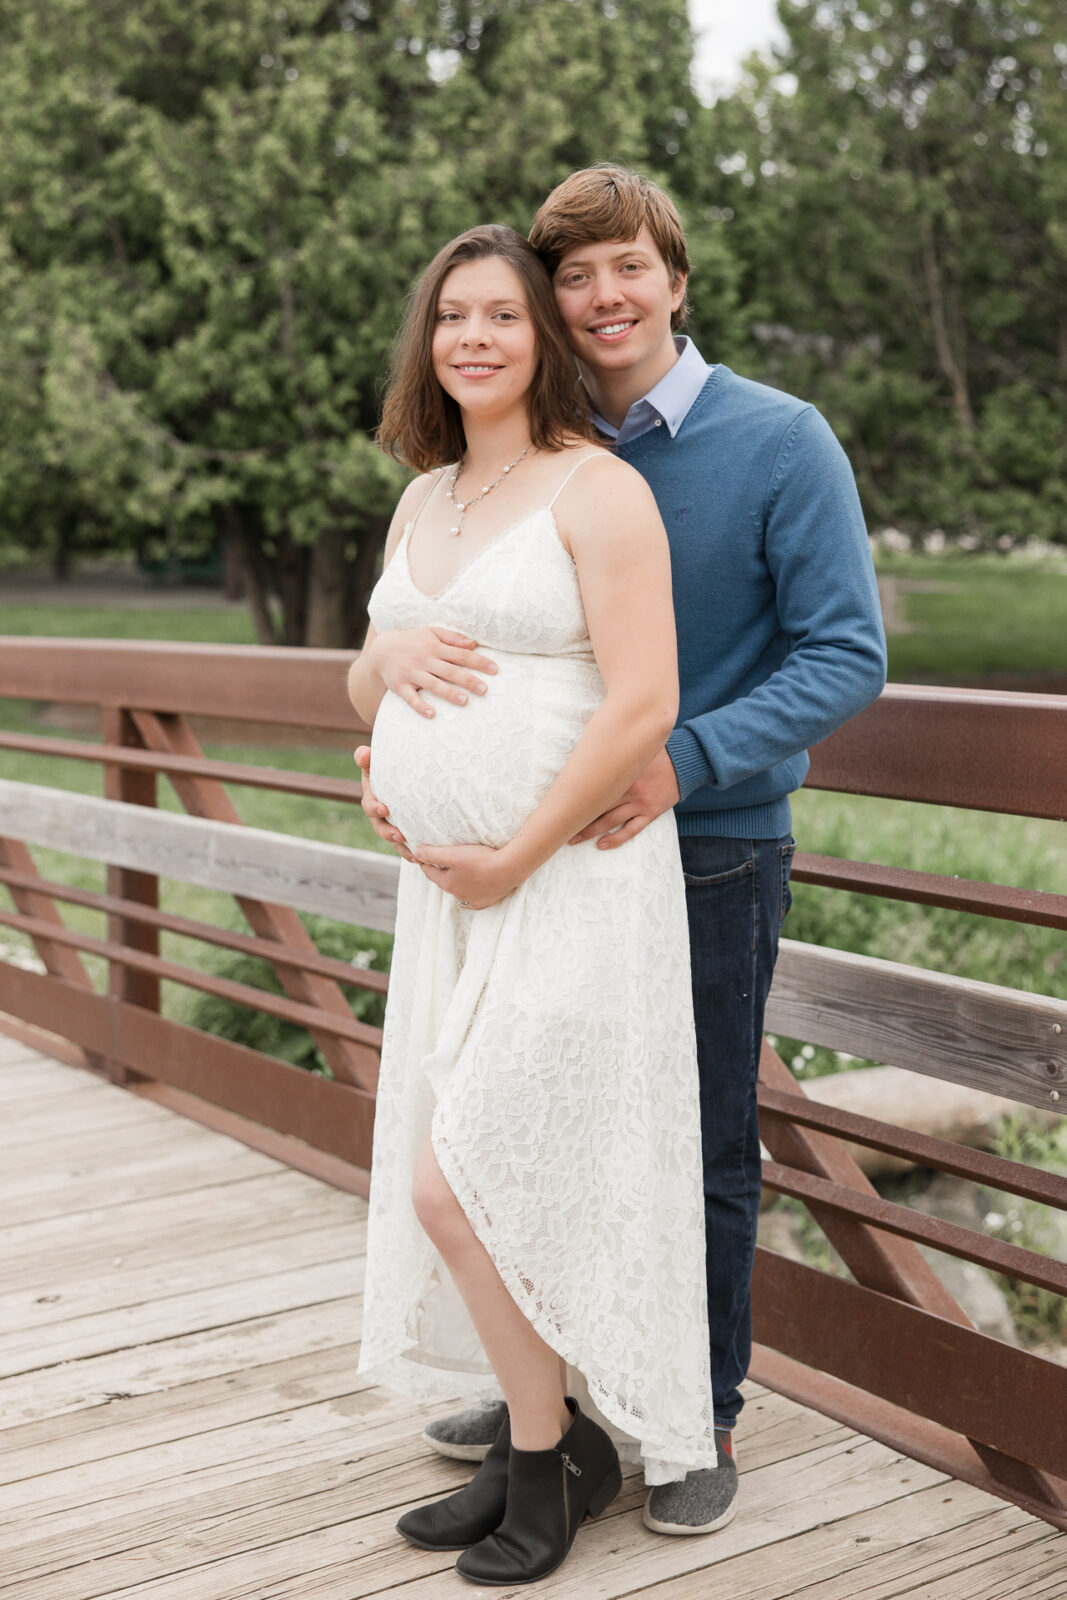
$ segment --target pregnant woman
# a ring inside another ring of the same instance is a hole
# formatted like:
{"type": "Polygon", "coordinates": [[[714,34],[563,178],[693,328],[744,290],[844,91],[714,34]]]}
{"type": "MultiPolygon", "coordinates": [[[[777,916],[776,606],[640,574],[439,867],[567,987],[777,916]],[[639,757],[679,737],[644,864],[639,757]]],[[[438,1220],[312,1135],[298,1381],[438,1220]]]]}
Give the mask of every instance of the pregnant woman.
{"type": "Polygon", "coordinates": [[[709,1371],[698,1094],[683,883],[673,816],[664,814],[619,853],[566,842],[614,802],[662,746],[676,716],[677,680],[667,540],[649,489],[636,472],[601,449],[577,402],[574,372],[545,270],[520,234],[498,226],[473,229],[443,248],[420,280],[401,334],[380,435],[385,449],[422,473],[402,496],[388,539],[365,646],[348,679],[353,705],[373,726],[372,785],[405,839],[373,1154],[361,1371],[417,1397],[505,1397],[509,1417],[471,1484],[454,1496],[406,1513],[398,1528],[415,1545],[461,1552],[456,1569],[478,1583],[515,1584],[545,1576],[563,1561],[582,1517],[603,1512],[621,1485],[617,1444],[658,1484],[716,1464],[709,1371]],[[388,688],[411,631],[432,628],[455,649],[454,702],[388,688]]]}

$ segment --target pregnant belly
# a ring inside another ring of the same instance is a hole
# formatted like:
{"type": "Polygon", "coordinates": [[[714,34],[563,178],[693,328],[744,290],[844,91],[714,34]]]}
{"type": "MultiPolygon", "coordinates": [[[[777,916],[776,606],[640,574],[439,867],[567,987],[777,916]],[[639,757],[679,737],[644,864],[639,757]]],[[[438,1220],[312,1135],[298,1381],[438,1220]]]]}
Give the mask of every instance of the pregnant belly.
{"type": "Polygon", "coordinates": [[[479,843],[499,847],[512,838],[555,780],[604,694],[596,666],[584,659],[500,655],[495,655],[500,672],[488,682],[487,692],[460,706],[427,695],[435,717],[426,718],[389,692],[378,710],[372,737],[371,781],[376,794],[389,806],[390,818],[411,845],[479,843]]]}

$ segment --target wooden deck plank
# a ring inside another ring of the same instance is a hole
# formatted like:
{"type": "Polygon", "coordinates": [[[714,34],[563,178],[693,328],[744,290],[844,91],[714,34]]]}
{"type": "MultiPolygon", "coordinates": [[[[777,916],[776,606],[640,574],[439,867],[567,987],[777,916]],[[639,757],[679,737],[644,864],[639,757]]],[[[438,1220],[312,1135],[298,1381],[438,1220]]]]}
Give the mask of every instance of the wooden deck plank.
{"type": "Polygon", "coordinates": [[[5,1179],[3,1214],[7,1224],[53,1216],[67,1216],[74,1227],[79,1212],[98,1209],[104,1200],[116,1206],[166,1195],[176,1197],[210,1183],[235,1182],[273,1170],[270,1159],[243,1145],[232,1143],[224,1169],[208,1146],[211,1132],[186,1123],[178,1140],[172,1141],[164,1129],[150,1139],[145,1138],[125,1157],[118,1151],[104,1183],[99,1170],[87,1170],[84,1160],[59,1168],[5,1179]]]}
{"type": "MultiPolygon", "coordinates": [[[[990,1497],[972,1486],[942,1483],[882,1506],[825,1525],[803,1536],[800,1548],[790,1540],[738,1556],[716,1561],[717,1535],[708,1541],[715,1587],[734,1600],[885,1600],[898,1593],[925,1600],[939,1566],[943,1575],[982,1559],[985,1552],[1026,1549],[1035,1542],[1064,1538],[1017,1507],[990,1501],[990,1497]]],[[[682,1578],[639,1590],[640,1600],[707,1600],[709,1584],[708,1568],[682,1578]]]]}
{"type": "MultiPolygon", "coordinates": [[[[18,1148],[40,1154],[41,1168],[0,1174],[0,1328],[0,1367],[36,1362],[0,1383],[0,1544],[7,1600],[359,1600],[392,1592],[398,1600],[440,1600],[469,1591],[451,1571],[454,1558],[413,1550],[394,1533],[400,1509],[463,1483],[470,1469],[436,1456],[419,1438],[426,1419],[451,1409],[414,1404],[356,1376],[365,1204],[152,1106],[160,1122],[113,1114],[101,1099],[131,1098],[97,1079],[86,1097],[84,1072],[49,1063],[39,1102],[18,1083],[3,1115],[33,1133],[18,1148]],[[74,1089],[53,1141],[37,1138],[64,1081],[74,1089]],[[90,1102],[76,1161],[70,1143],[90,1102]]],[[[738,1600],[1065,1600],[1067,1535],[753,1384],[737,1432],[743,1496],[737,1521],[708,1539],[653,1536],[640,1522],[643,1482],[632,1472],[608,1514],[582,1532],[564,1569],[537,1586],[537,1595],[580,1600],[698,1600],[717,1592],[738,1600]]],[[[0,1072],[34,1066],[22,1046],[17,1060],[0,1048],[0,1072]]]]}
{"type": "Polygon", "coordinates": [[[116,1454],[117,1441],[123,1450],[133,1450],[354,1393],[359,1344],[348,1343],[270,1363],[256,1364],[221,1376],[183,1383],[167,1390],[118,1398],[100,1404],[0,1430],[0,1485],[64,1470],[116,1454]]]}
{"type": "Polygon", "coordinates": [[[204,1377],[236,1373],[250,1364],[262,1364],[351,1342],[360,1332],[359,1310],[349,1302],[338,1300],[327,1304],[307,1305],[243,1322],[234,1322],[128,1350],[122,1350],[0,1381],[0,1415],[15,1425],[103,1404],[114,1395],[155,1393],[204,1377]]]}
{"type": "MultiPolygon", "coordinates": [[[[416,1438],[420,1409],[368,1389],[363,1400],[373,1410],[360,1421],[358,1440],[343,1459],[318,1448],[329,1436],[291,1442],[287,1469],[274,1443],[263,1457],[247,1452],[247,1442],[234,1437],[224,1442],[230,1462],[207,1464],[194,1474],[182,1454],[163,1465],[163,1452],[153,1452],[155,1466],[145,1459],[127,1464],[128,1488],[119,1498],[110,1497],[107,1484],[95,1491],[93,1506],[74,1505],[65,1514],[48,1513],[48,1484],[40,1484],[40,1499],[27,1505],[26,1516],[40,1527],[41,1538],[28,1540],[21,1524],[8,1557],[12,1577],[36,1560],[35,1576],[44,1576],[44,1565],[63,1561],[92,1516],[94,1572],[104,1575],[101,1558],[109,1547],[116,1552],[115,1574],[125,1585],[136,1579],[134,1556],[147,1530],[150,1535],[140,1568],[146,1581],[176,1566],[211,1563],[212,1583],[219,1584],[218,1563],[254,1564],[259,1547],[294,1541],[292,1574],[303,1574],[310,1547],[325,1561],[331,1530],[336,1540],[328,1583],[354,1581],[353,1560],[391,1573],[408,1552],[392,1531],[398,1508],[426,1495],[447,1492],[467,1475],[463,1467],[432,1456],[416,1438]],[[322,1480],[349,1468],[334,1491],[322,1480]],[[163,1506],[170,1506],[169,1528],[163,1524],[163,1506]],[[148,1481],[137,1481],[143,1467],[148,1481]]],[[[796,1476],[796,1460],[788,1455],[746,1474],[746,1496],[759,1489],[760,1474],[777,1474],[777,1486],[763,1486],[762,1499],[769,1504],[781,1493],[782,1472],[796,1476]]],[[[623,1519],[644,1500],[640,1477],[634,1476],[611,1514],[623,1519]]],[[[75,1572],[65,1570],[68,1594],[81,1593],[75,1572]]],[[[372,1574],[368,1568],[357,1592],[374,1593],[372,1574]]],[[[638,1524],[638,1540],[674,1544],[651,1536],[638,1524]]],[[[433,1572],[445,1571],[453,1563],[434,1558],[433,1572]]],[[[815,1452],[824,1456],[841,1447],[838,1441],[815,1452]]],[[[808,1516],[821,1515],[818,1504],[810,1502],[808,1516]]],[[[852,1477],[852,1463],[839,1476],[852,1477]]],[[[878,1445],[870,1451],[889,1457],[878,1445]]]]}
{"type": "MultiPolygon", "coordinates": [[[[396,1537],[394,1525],[398,1511],[413,1500],[413,1462],[406,1460],[392,1474],[376,1459],[367,1481],[351,1485],[343,1520],[278,1537],[279,1509],[247,1530],[254,1543],[237,1553],[161,1576],[156,1563],[153,1576],[132,1583],[134,1551],[118,1585],[83,1591],[82,1600],[121,1593],[124,1600],[189,1600],[193,1595],[225,1600],[349,1600],[399,1588],[407,1600],[440,1600],[455,1557],[413,1550],[396,1537]]],[[[720,1554],[769,1545],[855,1511],[881,1505],[913,1492],[910,1484],[935,1482],[939,1475],[901,1460],[870,1440],[854,1447],[832,1445],[808,1453],[798,1462],[788,1459],[746,1475],[746,1515],[715,1537],[720,1554]]],[[[643,1496],[638,1478],[625,1485],[616,1510],[584,1530],[563,1570],[539,1584],[537,1594],[613,1600],[651,1582],[706,1566],[708,1554],[700,1539],[666,1539],[647,1532],[637,1515],[643,1496]]],[[[33,1600],[69,1600],[73,1571],[67,1570],[54,1588],[39,1582],[33,1600]]],[[[14,1587],[9,1600],[30,1600],[14,1587]]],[[[323,1513],[316,1494],[313,1517],[323,1513]]],[[[229,1526],[229,1517],[216,1520],[216,1527],[229,1526]]],[[[439,1481],[443,1463],[433,1469],[439,1481]]]]}
{"type": "Polygon", "coordinates": [[[24,1281],[40,1284],[60,1275],[69,1284],[96,1274],[102,1261],[112,1261],[117,1244],[124,1265],[132,1270],[156,1261],[175,1260],[200,1252],[214,1233],[224,1201],[227,1241],[252,1245],[264,1239],[345,1218],[362,1235],[362,1215],[353,1209],[351,1197],[295,1171],[277,1167],[271,1172],[235,1184],[207,1185],[184,1196],[177,1216],[172,1196],[129,1203],[123,1208],[108,1206],[79,1213],[76,1233],[65,1216],[56,1216],[0,1229],[0,1279],[9,1291],[24,1281]]]}
{"type": "Polygon", "coordinates": [[[84,1319],[52,1329],[39,1329],[32,1338],[17,1332],[0,1341],[0,1377],[17,1376],[61,1363],[104,1354],[115,1349],[146,1345],[291,1310],[295,1306],[321,1305],[351,1297],[354,1283],[345,1276],[355,1270],[343,1239],[332,1246],[330,1259],[312,1266],[300,1266],[247,1280],[213,1286],[84,1319]]]}
{"type": "Polygon", "coordinates": [[[357,1287],[353,1253],[354,1227],[337,1222],[247,1244],[243,1243],[128,1269],[124,1257],[114,1257],[93,1276],[76,1281],[41,1275],[42,1294],[24,1290],[0,1295],[0,1327],[16,1330],[0,1336],[0,1373],[27,1370],[27,1359],[36,1367],[113,1349],[117,1338],[124,1344],[143,1342],[157,1335],[161,1317],[167,1338],[177,1326],[188,1332],[186,1306],[194,1306],[197,1318],[206,1291],[275,1276],[304,1267],[334,1264],[343,1293],[357,1287]]]}

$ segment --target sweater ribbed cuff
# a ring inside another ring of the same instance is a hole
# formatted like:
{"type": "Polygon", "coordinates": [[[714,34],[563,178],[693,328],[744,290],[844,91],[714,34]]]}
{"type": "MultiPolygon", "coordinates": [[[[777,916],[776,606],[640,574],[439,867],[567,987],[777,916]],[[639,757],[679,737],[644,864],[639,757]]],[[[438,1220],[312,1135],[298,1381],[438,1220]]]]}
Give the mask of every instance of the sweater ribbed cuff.
{"type": "Polygon", "coordinates": [[[665,747],[675,769],[679,787],[680,799],[684,800],[697,789],[715,783],[715,774],[705,752],[693,733],[686,726],[678,726],[672,732],[665,747]]]}

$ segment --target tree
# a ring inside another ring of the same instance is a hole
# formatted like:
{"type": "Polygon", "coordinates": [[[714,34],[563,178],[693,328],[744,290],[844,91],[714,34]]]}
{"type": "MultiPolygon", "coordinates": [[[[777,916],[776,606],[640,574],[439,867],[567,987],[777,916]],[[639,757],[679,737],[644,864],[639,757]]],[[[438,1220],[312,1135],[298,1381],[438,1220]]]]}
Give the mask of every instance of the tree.
{"type": "Polygon", "coordinates": [[[12,292],[6,327],[32,396],[9,443],[0,443],[0,480],[13,486],[0,521],[56,546],[60,528],[107,529],[115,542],[194,550],[224,540],[239,554],[261,639],[340,645],[357,643],[385,528],[403,478],[372,443],[381,381],[406,289],[437,247],[462,228],[492,218],[524,228],[547,189],[574,167],[608,155],[662,173],[683,172],[685,135],[698,109],[687,82],[691,47],[684,0],[490,0],[441,5],[425,0],[294,0],[272,6],[233,0],[149,0],[137,8],[42,0],[0,10],[0,130],[10,157],[0,177],[0,199],[8,219],[0,265],[12,292]]]}
{"type": "Polygon", "coordinates": [[[741,262],[754,362],[764,373],[821,401],[852,452],[868,507],[878,519],[994,537],[1067,537],[1065,299],[1067,260],[1063,224],[1067,52],[1055,29],[1052,0],[783,0],[780,10],[789,37],[774,70],[754,69],[742,91],[710,112],[705,136],[717,142],[712,190],[729,220],[728,236],[741,262]]]}

